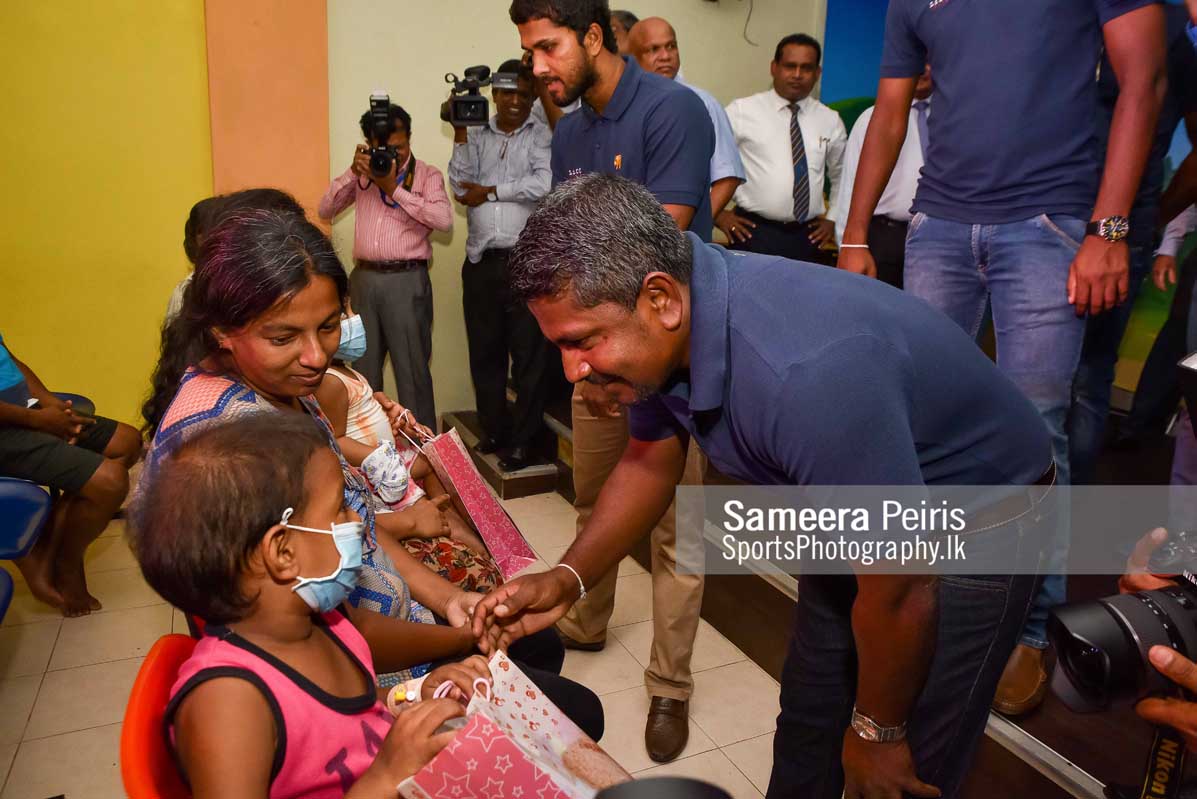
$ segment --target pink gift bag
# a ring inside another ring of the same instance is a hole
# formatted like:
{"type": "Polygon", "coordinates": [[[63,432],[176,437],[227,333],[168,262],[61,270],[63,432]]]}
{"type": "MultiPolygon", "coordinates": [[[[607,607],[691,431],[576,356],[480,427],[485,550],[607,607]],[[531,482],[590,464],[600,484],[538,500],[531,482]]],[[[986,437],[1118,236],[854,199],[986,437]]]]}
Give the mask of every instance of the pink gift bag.
{"type": "Polygon", "coordinates": [[[418,773],[401,784],[398,791],[406,799],[591,799],[599,789],[630,780],[631,776],[563,714],[503,653],[497,653],[490,662],[494,688],[488,693],[476,692],[467,710],[466,722],[449,745],[418,773]]]}
{"type": "Polygon", "coordinates": [[[480,474],[456,430],[450,430],[426,442],[422,448],[441,482],[455,495],[494,558],[504,579],[508,580],[537,559],[535,554],[480,474]]]}

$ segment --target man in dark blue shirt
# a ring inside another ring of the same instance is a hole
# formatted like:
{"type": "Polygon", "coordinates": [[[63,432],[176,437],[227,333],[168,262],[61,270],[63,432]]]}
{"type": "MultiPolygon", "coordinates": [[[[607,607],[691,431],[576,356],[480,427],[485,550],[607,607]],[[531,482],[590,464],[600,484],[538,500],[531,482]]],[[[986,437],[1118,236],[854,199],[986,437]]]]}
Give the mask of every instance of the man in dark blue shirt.
{"type": "MultiPolygon", "coordinates": [[[[682,473],[688,439],[696,439],[713,464],[733,479],[764,485],[1027,485],[1048,483],[1053,475],[1050,439],[1037,411],[953,323],[916,298],[877,281],[773,256],[728,251],[676,230],[645,190],[627,181],[592,175],[557,187],[532,215],[512,255],[513,291],[527,301],[547,338],[559,345],[569,380],[597,385],[630,410],[632,439],[601,493],[593,514],[556,569],[508,583],[478,604],[474,629],[486,648],[550,625],[643,537],[671,500],[682,473]]],[[[783,676],[770,797],[892,796],[901,791],[921,796],[950,796],[958,789],[985,726],[990,701],[1009,653],[1014,648],[1033,594],[1034,574],[956,579],[862,573],[855,576],[801,576],[796,624],[783,676]]],[[[1031,537],[1034,502],[1017,522],[1004,516],[993,525],[1004,546],[1016,548],[1031,537]]]]}
{"type": "MultiPolygon", "coordinates": [[[[929,302],[974,336],[991,306],[999,366],[1038,408],[1052,434],[1054,455],[1061,484],[1070,480],[1067,420],[1087,316],[1111,310],[1128,297],[1128,218],[1148,153],[1165,84],[1163,65],[1163,15],[1157,0],[1004,0],[1000,3],[953,0],[892,0],[888,7],[877,100],[860,159],[839,261],[841,269],[876,275],[867,242],[867,226],[904,140],[913,88],[927,63],[936,77],[936,100],[929,118],[929,144],[906,241],[905,289],[929,302]],[[1094,77],[1103,46],[1121,85],[1103,171],[1096,150],[1097,87],[1094,77]]],[[[1067,525],[1062,525],[1047,559],[1046,576],[994,703],[999,711],[1014,716],[1036,708],[1046,691],[1047,611],[1065,600],[1064,570],[1068,549],[1067,525]]]]}
{"type": "MultiPolygon", "coordinates": [[[[1073,484],[1094,483],[1097,456],[1103,442],[1119,348],[1141,284],[1151,270],[1160,200],[1164,185],[1164,160],[1180,120],[1197,112],[1197,53],[1188,35],[1189,15],[1184,6],[1165,5],[1168,90],[1162,105],[1148,161],[1129,218],[1129,293],[1127,303],[1087,323],[1082,354],[1074,384],[1072,409],[1069,415],[1070,462],[1073,484]]],[[[1136,408],[1154,407],[1159,402],[1167,404],[1175,382],[1173,378],[1177,357],[1166,359],[1148,359],[1136,389],[1136,408]],[[1149,370],[1156,363],[1164,369],[1149,370]]],[[[1098,77],[1100,151],[1103,155],[1119,94],[1118,78],[1107,57],[1102,59],[1098,77]]]]}
{"type": "MultiPolygon", "coordinates": [[[[715,131],[702,100],[686,87],[660,75],[644,72],[634,59],[617,55],[606,0],[514,0],[509,13],[519,30],[522,47],[531,54],[533,71],[556,106],[565,107],[581,99],[581,108],[560,119],[554,130],[551,161],[554,185],[591,172],[618,175],[644,185],[680,227],[709,242],[712,231],[709,164],[715,148],[715,131]]],[[[651,702],[645,736],[648,755],[658,762],[670,761],[683,750],[688,736],[688,702],[693,686],[690,663],[703,592],[702,575],[680,575],[674,567],[675,513],[669,507],[653,532],[654,638],[651,661],[644,675],[651,702]]],[[[574,487],[579,529],[585,524],[600,490],[627,444],[627,421],[621,409],[592,384],[580,384],[571,403],[574,487]]],[[[597,582],[588,601],[579,605],[557,628],[568,648],[602,649],[614,601],[617,574],[614,569],[597,582]]],[[[701,456],[694,453],[695,473],[701,456]]]]}

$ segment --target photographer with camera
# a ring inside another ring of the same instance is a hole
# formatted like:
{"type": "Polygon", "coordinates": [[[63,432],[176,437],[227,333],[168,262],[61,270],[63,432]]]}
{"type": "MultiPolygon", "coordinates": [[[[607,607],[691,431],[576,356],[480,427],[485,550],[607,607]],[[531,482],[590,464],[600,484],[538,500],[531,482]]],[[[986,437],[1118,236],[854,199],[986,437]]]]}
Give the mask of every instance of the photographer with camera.
{"type": "Polygon", "coordinates": [[[551,189],[551,131],[529,116],[534,96],[531,69],[515,58],[502,63],[491,84],[496,113],[485,126],[454,127],[454,150],[448,167],[450,184],[457,201],[466,206],[469,230],[466,246],[467,257],[462,269],[463,298],[470,367],[479,417],[485,436],[477,449],[484,453],[505,450],[499,465],[508,472],[525,467],[530,461],[530,446],[541,427],[548,386],[549,348],[533,316],[523,303],[512,304],[509,297],[508,256],[537,201],[551,189]],[[514,416],[508,410],[506,396],[509,358],[517,392],[514,416]]]}
{"type": "Polygon", "coordinates": [[[431,252],[429,237],[434,230],[449,231],[452,227],[452,211],[440,170],[415,158],[410,147],[411,117],[402,107],[391,103],[385,95],[373,95],[359,123],[367,144],[357,145],[350,168],[333,181],[318,207],[319,216],[328,222],[352,205],[356,206],[354,249],[355,268],[351,275],[352,304],[363,320],[368,349],[354,365],[376,389],[383,387],[383,362],[389,352],[400,404],[411,409],[420,423],[435,429],[437,421],[429,362],[432,346],[433,301],[428,269],[431,252]]]}

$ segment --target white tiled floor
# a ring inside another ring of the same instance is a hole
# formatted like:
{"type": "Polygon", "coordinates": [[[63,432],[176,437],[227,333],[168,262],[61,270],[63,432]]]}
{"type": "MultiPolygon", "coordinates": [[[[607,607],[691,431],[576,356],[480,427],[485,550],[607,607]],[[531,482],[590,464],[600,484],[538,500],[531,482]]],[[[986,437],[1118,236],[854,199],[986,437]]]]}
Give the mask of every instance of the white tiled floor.
{"type": "MultiPolygon", "coordinates": [[[[124,541],[122,523],[115,521],[87,553],[89,585],[106,609],[89,617],[65,620],[32,598],[11,563],[0,564],[17,577],[17,592],[0,631],[0,799],[40,799],[64,793],[67,799],[122,797],[118,762],[120,723],[130,687],[145,654],[157,638],[171,631],[186,633],[186,622],[145,584],[124,541]]],[[[758,799],[767,787],[779,686],[704,620],[698,632],[693,661],[696,689],[692,703],[690,743],[676,762],[657,767],[643,750],[643,729],[648,706],[643,676],[652,640],[651,577],[628,558],[620,567],[616,609],[606,649],[600,653],[568,652],[564,673],[598,692],[606,712],[608,730],[602,743],[628,770],[640,776],[663,774],[693,776],[721,786],[736,799],[758,799]]],[[[574,510],[557,494],[545,494],[504,502],[541,559],[528,570],[542,570],[558,560],[574,536],[574,510]]]]}

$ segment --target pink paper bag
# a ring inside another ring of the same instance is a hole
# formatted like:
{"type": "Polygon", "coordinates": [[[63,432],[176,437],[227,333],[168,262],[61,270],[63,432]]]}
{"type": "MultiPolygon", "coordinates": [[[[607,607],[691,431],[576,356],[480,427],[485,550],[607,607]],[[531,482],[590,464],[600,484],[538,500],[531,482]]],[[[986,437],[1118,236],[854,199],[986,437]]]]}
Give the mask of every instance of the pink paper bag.
{"type": "Polygon", "coordinates": [[[455,494],[495,560],[504,579],[509,580],[520,571],[537,560],[536,555],[492,492],[479,472],[456,430],[451,429],[425,443],[423,449],[442,484],[455,494]]]}
{"type": "Polygon", "coordinates": [[[599,789],[630,780],[631,776],[552,704],[507,656],[498,652],[490,662],[494,686],[489,695],[476,692],[468,708],[466,722],[449,745],[418,773],[399,785],[400,795],[409,799],[592,799],[599,789]]]}

